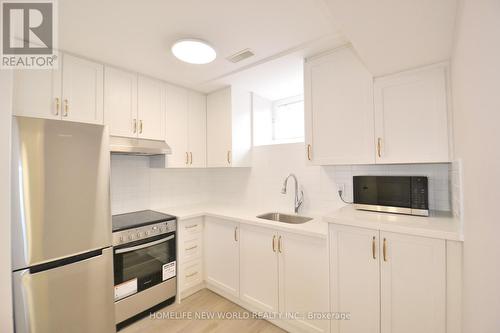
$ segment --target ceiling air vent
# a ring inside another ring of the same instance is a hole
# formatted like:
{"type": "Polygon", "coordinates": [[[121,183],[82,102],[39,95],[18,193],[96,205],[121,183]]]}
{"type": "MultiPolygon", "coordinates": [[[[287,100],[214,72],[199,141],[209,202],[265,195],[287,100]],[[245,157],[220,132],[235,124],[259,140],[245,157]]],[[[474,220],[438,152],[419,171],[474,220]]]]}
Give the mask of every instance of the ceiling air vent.
{"type": "Polygon", "coordinates": [[[228,57],[227,60],[232,61],[230,62],[236,63],[248,58],[255,55],[254,54],[250,49],[246,49],[228,57]]]}

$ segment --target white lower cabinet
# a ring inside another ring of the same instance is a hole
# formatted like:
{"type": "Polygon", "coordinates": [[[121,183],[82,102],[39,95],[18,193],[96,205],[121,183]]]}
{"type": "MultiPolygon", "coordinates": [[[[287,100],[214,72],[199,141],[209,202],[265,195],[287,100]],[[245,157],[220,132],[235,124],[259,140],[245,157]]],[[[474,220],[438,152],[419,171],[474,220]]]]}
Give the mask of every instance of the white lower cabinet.
{"type": "Polygon", "coordinates": [[[206,217],[205,222],[204,234],[205,238],[205,278],[207,285],[213,287],[224,296],[239,297],[240,289],[239,236],[239,224],[232,221],[209,217],[206,217]]]}
{"type": "Polygon", "coordinates": [[[242,225],[240,232],[240,296],[241,300],[248,303],[257,310],[269,312],[278,312],[278,278],[277,235],[275,231],[271,229],[257,227],[249,225],[242,225]]]}
{"type": "Polygon", "coordinates": [[[330,228],[331,292],[331,308],[333,313],[340,312],[350,313],[350,320],[332,320],[332,333],[378,333],[380,325],[380,271],[378,237],[379,232],[375,230],[342,226],[333,224],[330,228]]]}
{"type": "Polygon", "coordinates": [[[279,255],[279,309],[282,314],[298,313],[300,317],[288,322],[298,329],[293,331],[307,332],[330,332],[330,321],[321,316],[327,314],[329,310],[328,251],[327,240],[322,238],[306,236],[297,234],[280,232],[278,237],[279,245],[278,249],[279,255]]]}
{"type": "Polygon", "coordinates": [[[385,241],[386,255],[382,254],[381,263],[381,333],[396,333],[400,332],[411,333],[446,333],[446,249],[444,240],[413,236],[384,232],[380,232],[380,240],[383,250],[385,241]]]}
{"type": "Polygon", "coordinates": [[[342,321],[332,320],[332,332],[337,333],[372,332],[391,333],[403,332],[408,333],[446,333],[446,246],[443,240],[385,232],[375,230],[336,225],[330,225],[331,295],[332,312],[343,312],[350,313],[350,320],[342,321]]]}
{"type": "Polygon", "coordinates": [[[203,280],[204,280],[203,267],[203,217],[185,220],[181,220],[178,225],[178,278],[180,299],[184,298],[201,289],[204,287],[203,280]]]}

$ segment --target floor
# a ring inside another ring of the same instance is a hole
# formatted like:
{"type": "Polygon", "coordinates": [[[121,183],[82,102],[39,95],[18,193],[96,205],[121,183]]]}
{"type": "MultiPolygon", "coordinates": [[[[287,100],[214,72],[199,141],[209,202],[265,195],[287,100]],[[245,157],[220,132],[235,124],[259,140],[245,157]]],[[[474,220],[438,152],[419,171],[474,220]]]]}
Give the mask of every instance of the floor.
{"type": "Polygon", "coordinates": [[[181,304],[174,304],[161,310],[156,313],[157,317],[153,318],[147,317],[121,330],[120,333],[161,333],[166,332],[170,333],[183,332],[201,333],[213,332],[222,333],[226,332],[231,333],[272,333],[287,332],[283,330],[263,319],[252,318],[252,314],[239,306],[220,296],[206,289],[204,289],[183,300],[181,304]],[[223,315],[226,319],[221,319],[223,315]],[[194,316],[198,316],[197,320],[194,316]],[[234,319],[227,319],[229,317],[234,319]]]}

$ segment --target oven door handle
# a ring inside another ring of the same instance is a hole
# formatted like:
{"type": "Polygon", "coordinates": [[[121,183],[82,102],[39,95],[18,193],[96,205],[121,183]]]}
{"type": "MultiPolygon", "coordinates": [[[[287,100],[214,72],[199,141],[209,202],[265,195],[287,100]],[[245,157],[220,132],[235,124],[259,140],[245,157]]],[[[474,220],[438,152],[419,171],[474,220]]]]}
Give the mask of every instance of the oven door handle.
{"type": "Polygon", "coordinates": [[[126,248],[119,249],[115,250],[115,253],[118,254],[130,252],[148,247],[163,243],[172,239],[174,239],[175,235],[171,235],[171,236],[155,241],[144,244],[126,248]]]}

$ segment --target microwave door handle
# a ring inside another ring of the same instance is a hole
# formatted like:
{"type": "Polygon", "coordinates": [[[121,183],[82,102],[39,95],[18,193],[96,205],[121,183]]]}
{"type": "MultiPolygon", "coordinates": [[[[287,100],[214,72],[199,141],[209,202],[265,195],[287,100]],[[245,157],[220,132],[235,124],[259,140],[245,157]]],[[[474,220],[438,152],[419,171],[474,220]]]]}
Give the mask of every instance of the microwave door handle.
{"type": "Polygon", "coordinates": [[[153,242],[151,242],[144,244],[126,248],[118,249],[114,252],[117,254],[120,254],[130,252],[148,247],[163,243],[170,240],[174,239],[175,236],[173,235],[170,236],[153,242]]]}

